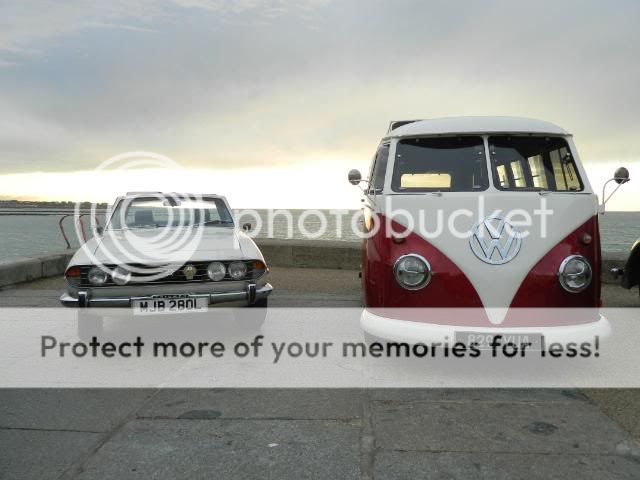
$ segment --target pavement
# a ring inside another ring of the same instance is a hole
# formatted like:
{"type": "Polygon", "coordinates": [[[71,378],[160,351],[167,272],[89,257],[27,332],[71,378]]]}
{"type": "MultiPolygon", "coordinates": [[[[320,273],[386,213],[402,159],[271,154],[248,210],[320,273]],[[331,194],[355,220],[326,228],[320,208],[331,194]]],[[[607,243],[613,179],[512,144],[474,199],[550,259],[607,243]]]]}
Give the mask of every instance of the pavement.
{"type": "MultiPolygon", "coordinates": [[[[466,389],[198,389],[192,390],[0,389],[0,479],[267,478],[340,478],[535,479],[539,478],[640,479],[640,397],[636,390],[466,389]]],[[[276,289],[269,303],[274,306],[359,306],[361,292],[356,270],[290,269],[276,268],[270,278],[276,289]]],[[[55,306],[63,286],[60,278],[51,278],[0,290],[0,306],[55,306]]],[[[607,284],[604,288],[605,306],[640,306],[638,294],[607,284]]]]}

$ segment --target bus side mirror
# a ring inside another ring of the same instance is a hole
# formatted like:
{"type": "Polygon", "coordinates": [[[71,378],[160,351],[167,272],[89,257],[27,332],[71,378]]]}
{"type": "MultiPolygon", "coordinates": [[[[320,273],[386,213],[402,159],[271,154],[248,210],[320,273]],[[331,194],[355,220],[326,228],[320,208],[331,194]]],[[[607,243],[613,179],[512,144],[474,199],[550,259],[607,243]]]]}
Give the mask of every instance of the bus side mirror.
{"type": "Polygon", "coordinates": [[[630,179],[629,170],[624,167],[620,167],[615,171],[613,179],[616,183],[620,185],[628,182],[630,179]]]}
{"type": "Polygon", "coordinates": [[[624,167],[620,167],[615,170],[613,177],[606,182],[603,187],[602,194],[602,202],[599,209],[600,213],[605,214],[605,206],[608,201],[618,189],[622,185],[630,181],[630,175],[628,169],[624,167]],[[605,198],[605,194],[606,186],[612,181],[617,184],[614,190],[605,198]]]}
{"type": "Polygon", "coordinates": [[[362,182],[362,176],[359,170],[355,169],[353,169],[349,171],[348,176],[348,181],[353,185],[360,185],[358,184],[362,182]]]}

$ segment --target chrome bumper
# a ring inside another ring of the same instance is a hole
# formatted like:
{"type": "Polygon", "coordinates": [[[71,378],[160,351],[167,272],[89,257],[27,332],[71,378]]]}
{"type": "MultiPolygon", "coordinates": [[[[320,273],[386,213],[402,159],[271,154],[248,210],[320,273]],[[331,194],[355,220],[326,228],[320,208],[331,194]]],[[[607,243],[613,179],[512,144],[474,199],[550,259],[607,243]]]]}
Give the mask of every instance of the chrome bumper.
{"type": "MultiPolygon", "coordinates": [[[[66,293],[60,297],[60,301],[63,306],[68,307],[86,308],[87,307],[117,307],[124,308],[131,307],[133,301],[142,300],[149,300],[154,298],[163,297],[163,295],[156,295],[125,297],[91,298],[88,292],[84,291],[80,291],[77,298],[73,297],[66,293]]],[[[208,298],[209,305],[229,302],[246,301],[250,304],[254,303],[258,300],[266,298],[271,294],[273,287],[268,283],[261,287],[257,287],[254,283],[248,285],[244,291],[238,291],[188,294],[190,298],[208,298]]]]}

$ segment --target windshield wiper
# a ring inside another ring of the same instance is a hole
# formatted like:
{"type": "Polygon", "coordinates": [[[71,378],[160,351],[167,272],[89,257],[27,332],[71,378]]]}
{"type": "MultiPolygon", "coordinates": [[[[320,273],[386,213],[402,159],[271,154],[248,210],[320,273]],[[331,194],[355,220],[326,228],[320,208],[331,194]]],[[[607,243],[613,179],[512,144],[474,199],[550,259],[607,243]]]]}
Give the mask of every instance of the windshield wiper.
{"type": "Polygon", "coordinates": [[[233,225],[233,222],[227,221],[215,220],[211,220],[213,221],[209,221],[202,223],[198,224],[199,226],[203,226],[222,225],[233,225]]]}

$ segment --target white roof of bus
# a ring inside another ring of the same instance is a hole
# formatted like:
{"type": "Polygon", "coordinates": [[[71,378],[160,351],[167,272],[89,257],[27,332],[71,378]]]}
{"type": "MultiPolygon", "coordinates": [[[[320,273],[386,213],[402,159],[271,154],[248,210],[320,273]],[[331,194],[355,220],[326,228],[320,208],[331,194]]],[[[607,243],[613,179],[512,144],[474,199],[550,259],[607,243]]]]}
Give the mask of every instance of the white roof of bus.
{"type": "Polygon", "coordinates": [[[399,127],[387,133],[387,137],[395,137],[450,134],[514,133],[527,133],[561,135],[570,135],[564,129],[552,123],[540,120],[519,117],[497,116],[467,116],[465,117],[449,117],[414,121],[399,127]]]}

